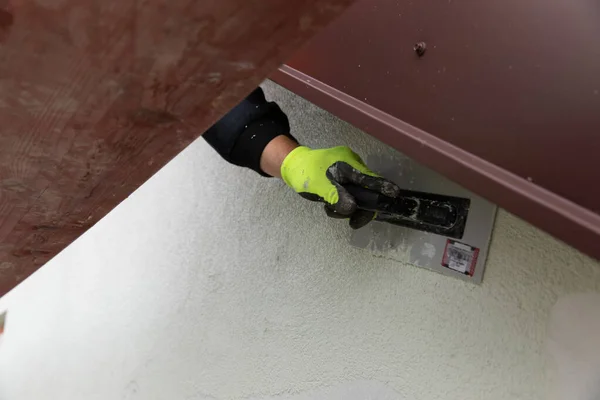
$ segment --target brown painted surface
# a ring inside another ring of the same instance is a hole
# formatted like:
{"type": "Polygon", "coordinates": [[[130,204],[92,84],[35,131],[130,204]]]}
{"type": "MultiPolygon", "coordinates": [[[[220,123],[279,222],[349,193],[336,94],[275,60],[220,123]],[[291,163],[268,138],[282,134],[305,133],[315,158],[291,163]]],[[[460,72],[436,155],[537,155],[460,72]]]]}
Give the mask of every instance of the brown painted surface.
{"type": "Polygon", "coordinates": [[[592,255],[600,257],[600,49],[597,44],[600,37],[600,7],[597,2],[582,0],[467,0],[377,1],[361,0],[288,61],[290,67],[274,75],[275,80],[350,121],[405,153],[592,255]],[[420,58],[413,49],[418,41],[426,44],[426,52],[420,58]]]}
{"type": "Polygon", "coordinates": [[[175,0],[0,0],[0,295],[4,294],[88,229],[194,139],[251,90],[320,27],[328,23],[349,4],[352,0],[299,0],[282,2],[277,0],[227,0],[215,1],[175,0]]]}

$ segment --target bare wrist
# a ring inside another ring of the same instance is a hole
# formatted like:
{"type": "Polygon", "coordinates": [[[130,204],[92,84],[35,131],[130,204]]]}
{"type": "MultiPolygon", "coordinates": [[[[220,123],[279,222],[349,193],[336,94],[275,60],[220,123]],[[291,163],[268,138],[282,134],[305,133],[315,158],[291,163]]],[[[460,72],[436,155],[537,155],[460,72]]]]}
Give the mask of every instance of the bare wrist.
{"type": "Polygon", "coordinates": [[[260,167],[263,172],[272,176],[281,178],[281,166],[283,161],[290,152],[299,146],[297,142],[284,135],[279,135],[269,142],[263,151],[260,161],[260,167]]]}

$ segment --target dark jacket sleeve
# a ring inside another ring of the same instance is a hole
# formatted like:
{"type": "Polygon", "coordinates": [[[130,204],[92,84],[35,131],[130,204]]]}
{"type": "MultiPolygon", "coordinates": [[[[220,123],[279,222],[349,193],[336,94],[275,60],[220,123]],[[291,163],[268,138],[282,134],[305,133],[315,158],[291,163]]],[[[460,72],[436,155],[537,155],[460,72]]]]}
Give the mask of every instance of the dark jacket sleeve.
{"type": "Polygon", "coordinates": [[[280,135],[284,135],[296,140],[291,136],[288,118],[275,102],[267,102],[262,89],[258,88],[236,106],[203,134],[204,139],[226,160],[230,163],[252,169],[264,176],[269,176],[260,169],[260,160],[263,150],[271,140],[280,135]]]}

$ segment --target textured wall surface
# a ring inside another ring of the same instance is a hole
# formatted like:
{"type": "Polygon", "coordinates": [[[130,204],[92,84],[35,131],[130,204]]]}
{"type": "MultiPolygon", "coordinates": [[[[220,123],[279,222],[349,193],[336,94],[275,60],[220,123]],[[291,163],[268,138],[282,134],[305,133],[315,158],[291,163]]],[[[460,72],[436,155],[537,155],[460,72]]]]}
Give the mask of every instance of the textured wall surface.
{"type": "MultiPolygon", "coordinates": [[[[65,399],[184,399],[277,398],[360,381],[381,389],[388,400],[391,390],[401,399],[542,399],[547,391],[549,361],[545,350],[546,328],[551,306],[564,294],[600,289],[600,265],[504,211],[499,211],[483,283],[480,287],[379,257],[347,245],[350,230],[343,222],[325,218],[321,207],[300,198],[278,181],[227,165],[200,138],[99,223],[22,284],[0,300],[0,310],[8,309],[6,331],[0,342],[0,400],[56,398],[65,399]]],[[[294,134],[309,146],[351,145],[359,154],[383,154],[393,151],[357,130],[270,83],[267,91],[290,115],[294,134]]]]}

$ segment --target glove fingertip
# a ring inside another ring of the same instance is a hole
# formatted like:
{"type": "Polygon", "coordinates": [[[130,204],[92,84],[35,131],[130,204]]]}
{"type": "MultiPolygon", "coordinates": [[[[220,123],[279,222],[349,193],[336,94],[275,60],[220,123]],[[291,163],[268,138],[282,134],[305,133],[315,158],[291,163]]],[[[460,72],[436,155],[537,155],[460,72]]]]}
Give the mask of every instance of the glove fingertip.
{"type": "Polygon", "coordinates": [[[352,214],[356,211],[357,205],[354,199],[350,193],[339,184],[335,183],[335,185],[338,191],[338,200],[333,206],[336,213],[347,216],[352,214]]]}
{"type": "Polygon", "coordinates": [[[364,210],[358,210],[350,217],[349,224],[352,229],[359,229],[365,226],[369,223],[375,218],[376,214],[375,212],[364,210]]]}
{"type": "Polygon", "coordinates": [[[353,201],[343,201],[341,198],[335,205],[335,211],[340,214],[348,216],[355,212],[356,208],[356,203],[353,201]]]}
{"type": "Polygon", "coordinates": [[[400,187],[396,184],[390,181],[386,180],[382,178],[383,180],[381,187],[381,193],[389,197],[395,198],[399,196],[401,192],[401,191],[400,187]]]}
{"type": "Polygon", "coordinates": [[[324,210],[327,216],[331,218],[339,219],[343,219],[348,217],[345,215],[341,215],[336,212],[334,207],[331,205],[326,203],[325,205],[324,203],[324,210]]]}

